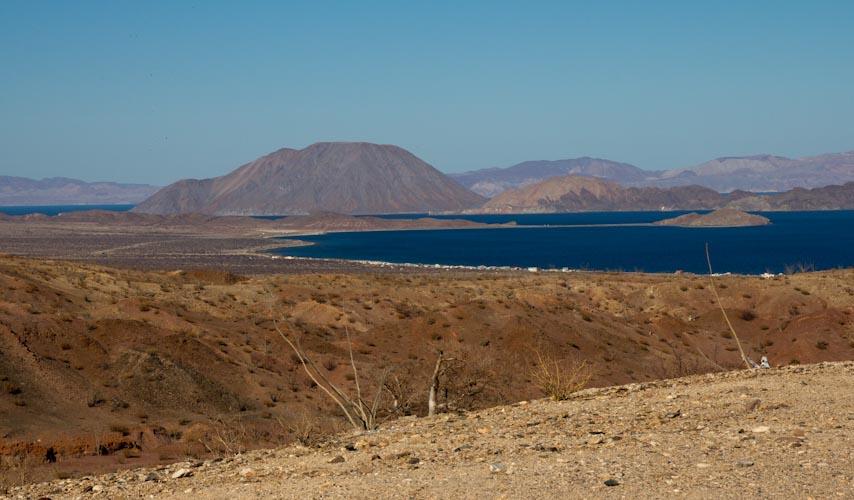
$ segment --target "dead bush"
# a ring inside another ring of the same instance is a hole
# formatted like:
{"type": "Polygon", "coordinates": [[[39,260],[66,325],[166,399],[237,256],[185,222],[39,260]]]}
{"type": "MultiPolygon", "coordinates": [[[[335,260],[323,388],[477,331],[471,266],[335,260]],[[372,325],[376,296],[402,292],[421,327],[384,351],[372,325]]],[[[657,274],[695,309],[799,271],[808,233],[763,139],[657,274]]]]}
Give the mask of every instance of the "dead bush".
{"type": "Polygon", "coordinates": [[[571,358],[564,360],[560,360],[548,355],[544,355],[539,351],[535,351],[536,358],[531,373],[531,378],[538,388],[555,401],[562,401],[567,399],[574,393],[584,388],[592,377],[593,371],[591,365],[585,360],[580,361],[576,358],[571,358]]]}

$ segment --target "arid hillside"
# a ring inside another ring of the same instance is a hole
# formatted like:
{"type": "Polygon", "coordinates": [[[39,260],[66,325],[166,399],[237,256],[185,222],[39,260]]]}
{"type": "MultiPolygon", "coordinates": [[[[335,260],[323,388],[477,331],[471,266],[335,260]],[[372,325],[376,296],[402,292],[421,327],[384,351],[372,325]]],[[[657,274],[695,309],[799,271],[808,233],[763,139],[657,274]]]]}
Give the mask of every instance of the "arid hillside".
{"type": "MultiPolygon", "coordinates": [[[[388,370],[383,415],[425,414],[427,388],[439,349],[452,359],[442,377],[439,404],[445,410],[480,408],[542,396],[529,374],[537,349],[565,361],[586,359],[594,368],[593,386],[604,386],[740,367],[738,351],[704,276],[591,273],[432,272],[428,274],[317,274],[244,277],[220,271],[143,272],[64,262],[4,257],[0,261],[0,445],[7,456],[34,457],[39,462],[51,446],[60,460],[33,473],[42,478],[205,456],[230,449],[274,445],[299,439],[310,441],[345,424],[342,417],[302,371],[298,361],[279,336],[274,325],[296,334],[328,377],[348,391],[354,388],[345,335],[350,334],[363,388],[372,388],[380,373],[388,370]],[[223,438],[226,429],[240,431],[223,438]]],[[[722,300],[751,359],[766,355],[774,366],[854,358],[854,270],[842,270],[769,278],[728,276],[717,278],[722,300]]]]}
{"type": "Polygon", "coordinates": [[[846,362],[696,376],[583,391],[567,401],[538,400],[479,411],[393,421],[376,432],[343,433],[313,447],[293,446],[207,460],[190,460],[157,469],[139,469],[102,476],[63,480],[12,490],[10,498],[75,499],[82,495],[116,499],[148,498],[208,500],[246,498],[316,498],[347,499],[446,498],[451,499],[610,498],[654,499],[851,498],[854,479],[854,392],[846,389],[854,377],[854,363],[846,362]]]}
{"type": "Polygon", "coordinates": [[[503,191],[477,209],[469,210],[474,213],[553,213],[590,211],[679,210],[708,210],[722,208],[745,210],[787,211],[810,210],[850,210],[854,205],[854,182],[809,189],[797,188],[777,194],[765,194],[737,191],[723,194],[699,185],[676,186],[664,188],[652,187],[625,187],[599,178],[576,176],[565,176],[551,178],[516,189],[503,191]]]}

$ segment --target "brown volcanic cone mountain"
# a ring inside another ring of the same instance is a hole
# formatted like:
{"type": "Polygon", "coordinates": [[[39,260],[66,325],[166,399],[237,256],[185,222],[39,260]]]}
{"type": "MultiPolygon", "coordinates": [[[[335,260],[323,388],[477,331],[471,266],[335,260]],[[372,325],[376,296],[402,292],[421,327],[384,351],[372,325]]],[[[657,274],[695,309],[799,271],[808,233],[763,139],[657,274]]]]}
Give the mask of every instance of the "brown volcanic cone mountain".
{"type": "Polygon", "coordinates": [[[222,177],[200,180],[183,180],[168,186],[135,208],[136,212],[162,214],[197,212],[221,215],[256,215],[303,214],[318,211],[331,211],[343,213],[376,213],[452,211],[475,207],[484,202],[482,197],[464,188],[409,152],[396,146],[365,143],[316,143],[302,150],[282,149],[251,162],[222,177]]]}

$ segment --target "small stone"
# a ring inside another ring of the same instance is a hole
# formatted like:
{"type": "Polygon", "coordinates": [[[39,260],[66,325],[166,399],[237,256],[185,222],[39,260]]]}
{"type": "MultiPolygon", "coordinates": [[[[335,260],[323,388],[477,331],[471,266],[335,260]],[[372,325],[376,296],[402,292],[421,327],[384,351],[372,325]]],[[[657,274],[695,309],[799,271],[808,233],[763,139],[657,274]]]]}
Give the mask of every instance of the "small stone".
{"type": "Polygon", "coordinates": [[[92,491],[96,493],[104,490],[104,486],[99,484],[98,485],[94,485],[91,490],[92,491]]]}
{"type": "Polygon", "coordinates": [[[174,472],[171,476],[172,479],[175,479],[189,477],[193,475],[193,472],[190,470],[185,468],[181,468],[174,472]]]}
{"type": "Polygon", "coordinates": [[[745,404],[745,410],[749,412],[756,411],[754,410],[758,409],[761,403],[761,400],[757,399],[752,399],[745,404]]]}
{"type": "Polygon", "coordinates": [[[735,464],[739,467],[750,467],[754,465],[754,462],[749,460],[740,460],[735,464]]]}
{"type": "Polygon", "coordinates": [[[373,442],[369,440],[365,439],[359,439],[353,445],[355,449],[360,450],[370,448],[375,446],[377,445],[373,442]]]}
{"type": "Polygon", "coordinates": [[[758,426],[751,429],[751,432],[756,433],[766,433],[770,431],[770,427],[768,426],[758,426]]]}
{"type": "Polygon", "coordinates": [[[329,460],[328,463],[333,464],[346,462],[344,457],[339,455],[329,460]]]}
{"type": "Polygon", "coordinates": [[[675,410],[677,411],[667,413],[665,416],[667,418],[676,418],[680,416],[681,416],[681,410],[675,410]]]}
{"type": "Polygon", "coordinates": [[[138,480],[142,482],[147,482],[158,481],[159,478],[158,475],[153,472],[149,472],[148,474],[139,474],[138,476],[138,480]]]}
{"type": "Polygon", "coordinates": [[[707,468],[711,467],[711,465],[707,463],[697,463],[696,466],[698,468],[707,468]]]}
{"type": "Polygon", "coordinates": [[[595,445],[602,444],[606,442],[606,438],[604,436],[600,435],[596,435],[587,440],[587,444],[591,445],[595,445]]]}
{"type": "Polygon", "coordinates": [[[416,457],[412,457],[407,460],[407,463],[413,465],[418,464],[422,461],[418,458],[416,457]]]}
{"type": "Polygon", "coordinates": [[[507,472],[507,468],[501,463],[498,462],[490,464],[490,472],[493,473],[499,473],[506,474],[507,472]]]}
{"type": "Polygon", "coordinates": [[[617,479],[611,478],[605,481],[604,480],[604,484],[609,487],[612,487],[620,485],[619,481],[617,479]]]}
{"type": "Polygon", "coordinates": [[[256,476],[256,473],[253,469],[249,467],[244,468],[239,471],[240,476],[247,478],[256,476]]]}

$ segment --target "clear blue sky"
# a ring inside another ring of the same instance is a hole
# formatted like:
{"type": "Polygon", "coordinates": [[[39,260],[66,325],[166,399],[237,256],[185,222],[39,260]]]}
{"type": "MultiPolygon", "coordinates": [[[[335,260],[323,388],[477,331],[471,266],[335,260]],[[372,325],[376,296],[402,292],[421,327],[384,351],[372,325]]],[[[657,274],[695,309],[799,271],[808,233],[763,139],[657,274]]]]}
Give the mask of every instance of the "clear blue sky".
{"type": "Polygon", "coordinates": [[[281,2],[28,1],[1,0],[0,5],[0,175],[53,176],[166,184],[179,178],[217,176],[278,147],[303,147],[317,141],[346,140],[399,144],[445,172],[515,164],[524,160],[595,156],[629,162],[648,169],[686,167],[717,156],[768,153],[797,156],[854,149],[854,1],[755,1],[415,2],[327,1],[281,2]]]}

